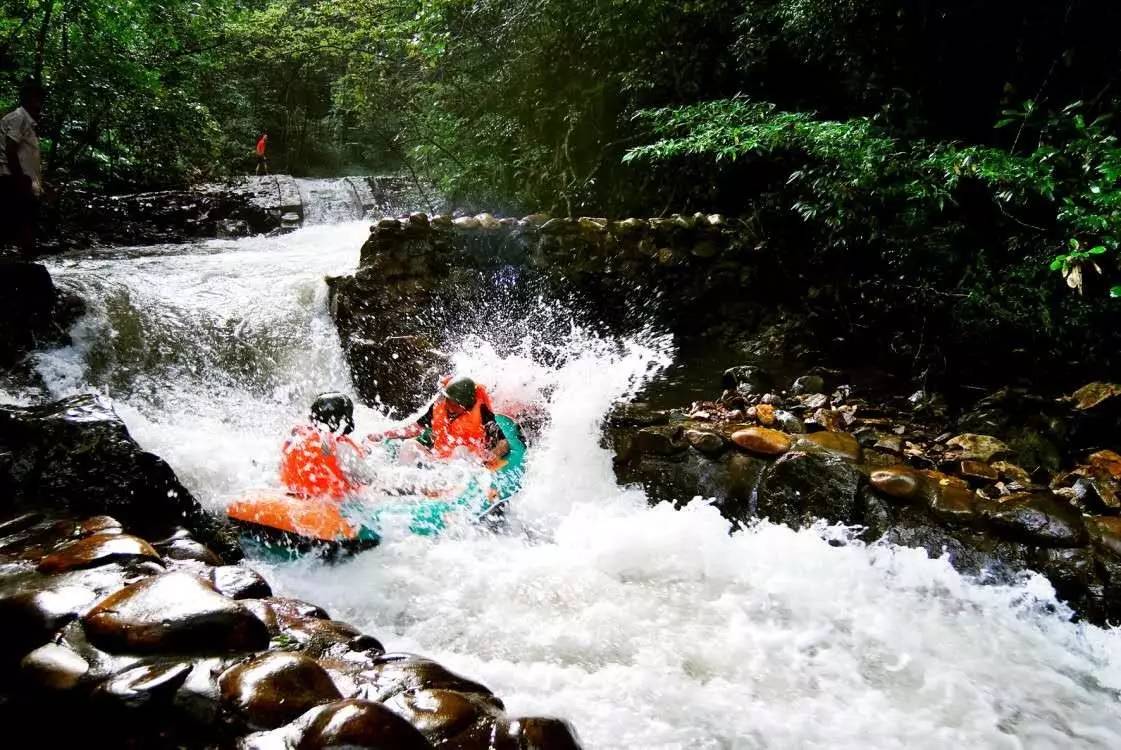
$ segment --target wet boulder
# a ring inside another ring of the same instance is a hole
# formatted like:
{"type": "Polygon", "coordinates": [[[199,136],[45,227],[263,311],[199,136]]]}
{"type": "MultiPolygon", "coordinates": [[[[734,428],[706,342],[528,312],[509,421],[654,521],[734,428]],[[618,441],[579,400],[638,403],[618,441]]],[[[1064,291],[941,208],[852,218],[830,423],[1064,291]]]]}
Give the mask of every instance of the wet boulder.
{"type": "Polygon", "coordinates": [[[162,459],[141,449],[106,400],[96,395],[82,395],[41,406],[29,407],[0,406],[0,454],[9,453],[12,460],[0,463],[0,486],[7,486],[16,504],[45,504],[89,514],[109,514],[143,536],[160,535],[177,525],[186,525],[194,535],[231,562],[241,556],[235,532],[223,522],[205,512],[162,459]]]}
{"type": "Polygon", "coordinates": [[[47,642],[64,625],[80,616],[96,600],[96,594],[88,588],[76,586],[59,586],[59,587],[25,591],[0,598],[0,623],[3,623],[4,638],[0,640],[0,660],[8,661],[19,658],[28,651],[47,642]]]}
{"type": "Polygon", "coordinates": [[[540,748],[551,750],[580,750],[581,746],[576,731],[570,723],[562,719],[551,717],[527,717],[525,718],[502,718],[496,724],[493,732],[495,739],[494,744],[496,748],[517,748],[526,750],[540,748]]]}
{"type": "Polygon", "coordinates": [[[862,450],[857,438],[846,432],[822,431],[806,435],[805,440],[831,453],[854,463],[860,462],[862,458],[862,450]]]}
{"type": "Polygon", "coordinates": [[[429,750],[433,747],[414,726],[386,706],[374,702],[353,699],[339,701],[312,709],[289,725],[270,732],[264,732],[246,737],[238,745],[238,750],[274,750],[278,748],[291,748],[295,750],[328,750],[336,748],[349,748],[355,750],[429,750]]]}
{"type": "Polygon", "coordinates": [[[841,457],[830,453],[805,452],[796,450],[783,455],[765,471],[758,489],[758,513],[775,521],[797,525],[813,518],[822,518],[833,522],[850,523],[858,522],[858,497],[863,481],[863,475],[850,463],[841,457]]]}
{"type": "Polygon", "coordinates": [[[385,705],[406,719],[434,744],[438,745],[470,730],[482,722],[493,723],[494,718],[503,710],[501,702],[491,696],[487,696],[440,689],[410,690],[397,694],[386,701],[385,705]]]}
{"type": "Polygon", "coordinates": [[[66,545],[46,556],[39,562],[38,570],[45,573],[54,573],[92,567],[115,562],[128,561],[147,561],[160,562],[160,556],[152,546],[139,537],[118,533],[98,533],[66,545]]]}
{"type": "Polygon", "coordinates": [[[4,262],[0,274],[0,367],[7,367],[18,361],[26,352],[49,343],[55,343],[65,340],[67,327],[81,314],[81,302],[69,295],[63,294],[56,288],[45,266],[27,262],[4,262]]]}
{"type": "Polygon", "coordinates": [[[889,497],[902,500],[913,500],[922,494],[925,484],[924,478],[915,470],[906,466],[894,466],[884,468],[873,472],[870,479],[871,485],[878,491],[889,497]]]}
{"type": "Polygon", "coordinates": [[[111,652],[140,653],[216,653],[267,648],[269,636],[265,625],[244,606],[218,593],[208,584],[188,573],[171,572],[134,583],[101,601],[81,619],[92,644],[111,652]]]}
{"type": "Polygon", "coordinates": [[[774,381],[770,374],[762,368],[750,365],[743,365],[730,368],[724,371],[722,378],[722,384],[725,390],[732,391],[744,396],[755,395],[762,395],[770,391],[774,386],[774,381]]]}
{"type": "Polygon", "coordinates": [[[185,682],[194,667],[190,662],[174,661],[169,663],[147,664],[127,668],[107,679],[98,686],[93,695],[94,700],[129,709],[146,708],[153,705],[169,707],[176,693],[185,682]]]}
{"type": "Polygon", "coordinates": [[[206,546],[188,537],[174,539],[163,544],[158,544],[157,548],[162,555],[169,560],[198,562],[206,565],[215,566],[222,564],[222,559],[206,546]]]}
{"type": "Polygon", "coordinates": [[[793,444],[793,440],[786,434],[776,430],[762,427],[749,427],[735,432],[731,436],[731,442],[738,447],[750,453],[766,456],[778,456],[788,451],[793,444]]]}
{"type": "Polygon", "coordinates": [[[292,721],[311,708],[338,700],[342,698],[327,672],[311,658],[300,654],[272,651],[231,668],[220,677],[222,701],[254,728],[275,728],[292,721]]]}
{"type": "Polygon", "coordinates": [[[1084,545],[1088,540],[1088,533],[1081,514],[1069,504],[1054,496],[1046,493],[1014,495],[995,504],[986,513],[989,524],[998,531],[1025,542],[1042,546],[1057,547],[1075,547],[1084,545]]]}
{"type": "Polygon", "coordinates": [[[233,599],[258,599],[270,596],[272,592],[270,586],[260,574],[250,568],[236,565],[234,566],[221,566],[213,568],[210,572],[211,581],[218,592],[233,599]]]}
{"type": "Polygon", "coordinates": [[[21,661],[21,677],[31,684],[43,689],[63,691],[74,688],[89,671],[90,665],[80,656],[72,650],[62,645],[52,643],[41,646],[28,654],[21,661]]]}
{"type": "Polygon", "coordinates": [[[454,673],[436,662],[410,654],[394,653],[383,655],[377,658],[373,667],[361,674],[366,683],[366,698],[382,701],[407,690],[430,689],[454,690],[463,693],[475,693],[488,696],[493,694],[485,686],[454,673]]]}

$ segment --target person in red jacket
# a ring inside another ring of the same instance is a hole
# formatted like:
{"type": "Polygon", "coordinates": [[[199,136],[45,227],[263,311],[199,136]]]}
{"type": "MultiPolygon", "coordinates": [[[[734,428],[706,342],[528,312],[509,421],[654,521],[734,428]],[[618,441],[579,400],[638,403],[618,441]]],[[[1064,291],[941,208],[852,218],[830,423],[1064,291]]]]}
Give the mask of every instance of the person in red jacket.
{"type": "Polygon", "coordinates": [[[268,135],[265,131],[260,137],[256,145],[257,165],[255,174],[260,174],[263,169],[265,175],[269,175],[267,156],[267,149],[268,135]]]}
{"type": "Polygon", "coordinates": [[[368,452],[348,436],[354,430],[353,401],[342,393],[325,393],[319,395],[312,404],[309,424],[296,426],[283,446],[280,477],[289,492],[300,497],[341,499],[361,488],[367,481],[364,460],[368,452]]]}

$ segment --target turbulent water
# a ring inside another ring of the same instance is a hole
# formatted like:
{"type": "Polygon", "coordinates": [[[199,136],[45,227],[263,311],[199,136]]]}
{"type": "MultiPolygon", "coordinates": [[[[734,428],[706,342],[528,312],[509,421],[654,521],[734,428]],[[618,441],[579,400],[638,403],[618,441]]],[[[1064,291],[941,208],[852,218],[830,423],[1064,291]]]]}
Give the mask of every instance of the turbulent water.
{"type": "MultiPolygon", "coordinates": [[[[521,350],[498,358],[487,331],[460,345],[456,368],[493,385],[502,400],[546,400],[550,421],[533,450],[526,487],[514,504],[507,534],[462,529],[438,539],[402,538],[333,568],[314,562],[263,568],[279,591],[309,599],[381,638],[389,648],[426,654],[493,688],[513,714],[554,714],[571,719],[588,748],[1040,748],[1121,746],[1121,643],[1116,632],[1070,624],[1044,579],[1028,576],[1015,586],[980,585],[916,550],[857,544],[841,529],[792,530],[767,524],[736,532],[700,498],[681,510],[648,506],[641,490],[618,488],[597,431],[604,413],[672,359],[668,342],[653,333],[616,341],[587,334],[546,301],[548,325],[533,326],[521,350]]],[[[38,367],[53,396],[98,389],[109,394],[139,442],[166,458],[205,504],[217,511],[243,489],[273,483],[279,444],[316,391],[352,388],[336,335],[326,312],[324,276],[354,269],[364,224],[315,225],[282,237],[139,249],[55,261],[51,271],[91,300],[91,313],[74,329],[74,345],[42,355],[38,367]]],[[[386,419],[363,408],[358,429],[376,429],[386,419]]]]}

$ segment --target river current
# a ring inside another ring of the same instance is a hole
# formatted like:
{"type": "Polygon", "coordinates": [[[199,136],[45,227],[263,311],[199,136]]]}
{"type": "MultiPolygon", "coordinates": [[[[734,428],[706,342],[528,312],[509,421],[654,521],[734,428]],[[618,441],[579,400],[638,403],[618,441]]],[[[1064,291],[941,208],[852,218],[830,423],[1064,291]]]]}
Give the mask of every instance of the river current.
{"type": "MultiPolygon", "coordinates": [[[[944,561],[907,548],[859,543],[843,528],[790,529],[765,523],[737,532],[701,497],[676,510],[666,505],[650,507],[640,489],[618,487],[598,433],[605,413],[673,361],[672,343],[655,333],[612,339],[587,333],[544,300],[553,325],[527,332],[523,348],[499,357],[487,337],[454,343],[457,370],[492,385],[501,399],[545,401],[550,419],[532,450],[525,489],[512,506],[506,533],[460,528],[438,539],[403,537],[335,566],[313,561],[260,567],[278,591],[310,600],[383,640],[388,649],[420,652],[490,686],[513,714],[552,714],[570,719],[588,748],[1121,748],[1121,639],[1116,631],[1071,623],[1045,579],[1027,574],[1015,585],[989,585],[960,576],[944,561]]],[[[50,261],[52,275],[87,298],[91,311],[73,330],[74,344],[37,357],[49,394],[6,394],[15,401],[98,390],[108,395],[140,444],[164,457],[205,505],[216,512],[245,489],[273,483],[280,444],[317,391],[353,390],[335,330],[327,314],[325,275],[352,272],[368,225],[353,222],[310,226],[287,235],[91,253],[50,261]]],[[[360,432],[381,428],[387,417],[363,407],[358,416],[360,432]]]]}

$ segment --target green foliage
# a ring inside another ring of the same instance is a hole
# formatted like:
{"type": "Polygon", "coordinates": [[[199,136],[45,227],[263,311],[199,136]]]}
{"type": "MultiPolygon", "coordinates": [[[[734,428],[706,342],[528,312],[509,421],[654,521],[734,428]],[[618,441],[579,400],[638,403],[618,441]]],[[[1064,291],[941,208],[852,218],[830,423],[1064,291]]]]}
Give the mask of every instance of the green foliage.
{"type": "MultiPolygon", "coordinates": [[[[1082,291],[1083,268],[1104,272],[1100,262],[1116,257],[1121,229],[1121,149],[1106,128],[1106,117],[1087,125],[1076,104],[1045,120],[1038,128],[1037,144],[1030,153],[1016,154],[1000,148],[894,137],[867,118],[839,121],[819,120],[805,113],[779,111],[774,105],[738,98],[643,111],[635,115],[656,141],[630,149],[622,159],[627,163],[655,163],[688,157],[710,159],[715,162],[757,159],[786,160],[791,166],[784,193],[790,208],[808,222],[819,222],[834,233],[834,241],[844,244],[869,240],[883,229],[878,218],[898,214],[914,229],[936,225],[967,180],[984,186],[999,209],[1047,242],[1061,242],[1070,249],[1055,256],[1049,267],[1062,273],[1072,287],[1082,291]],[[1031,225],[1014,216],[1042,203],[1049,205],[1059,228],[1057,232],[1031,225]],[[1090,249],[1082,250],[1082,242],[1093,242],[1090,249]],[[1066,233],[1068,240],[1054,239],[1066,233]]],[[[1020,123],[1022,133],[1035,111],[1030,102],[1022,112],[1010,113],[998,126],[1020,123]]]]}

